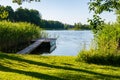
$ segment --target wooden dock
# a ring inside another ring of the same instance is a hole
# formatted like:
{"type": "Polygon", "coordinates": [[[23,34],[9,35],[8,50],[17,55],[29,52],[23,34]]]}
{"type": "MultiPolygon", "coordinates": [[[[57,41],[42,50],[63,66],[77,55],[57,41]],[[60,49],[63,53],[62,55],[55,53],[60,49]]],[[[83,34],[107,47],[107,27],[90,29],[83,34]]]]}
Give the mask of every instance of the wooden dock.
{"type": "Polygon", "coordinates": [[[27,47],[24,49],[18,52],[17,53],[17,54],[21,54],[32,53],[38,53],[38,51],[42,53],[45,52],[52,52],[56,47],[56,39],[52,38],[48,38],[46,39],[42,39],[32,40],[32,44],[27,47]],[[54,47],[54,48],[53,49],[53,47],[54,47]]]}

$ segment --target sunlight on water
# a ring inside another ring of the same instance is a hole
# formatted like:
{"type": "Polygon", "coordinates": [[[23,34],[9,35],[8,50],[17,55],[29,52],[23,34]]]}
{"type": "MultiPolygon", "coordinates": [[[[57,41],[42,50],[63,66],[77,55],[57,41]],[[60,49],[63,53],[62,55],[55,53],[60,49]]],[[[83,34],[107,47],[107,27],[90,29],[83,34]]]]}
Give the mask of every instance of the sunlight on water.
{"type": "Polygon", "coordinates": [[[45,31],[51,36],[49,37],[58,37],[57,42],[57,48],[50,54],[48,55],[61,55],[68,56],[66,55],[73,56],[77,55],[79,51],[83,49],[84,45],[86,48],[87,49],[91,48],[90,47],[90,45],[93,39],[93,33],[90,31],[85,31],[87,30],[83,31],[70,31],[62,30],[58,31],[52,30],[53,31],[49,30],[45,31]]]}

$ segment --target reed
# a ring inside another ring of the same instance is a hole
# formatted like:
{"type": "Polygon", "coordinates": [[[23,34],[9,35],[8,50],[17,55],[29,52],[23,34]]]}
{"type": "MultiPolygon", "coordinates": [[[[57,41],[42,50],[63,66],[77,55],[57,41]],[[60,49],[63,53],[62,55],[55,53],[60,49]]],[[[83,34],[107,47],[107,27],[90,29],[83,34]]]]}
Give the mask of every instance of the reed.
{"type": "Polygon", "coordinates": [[[82,61],[81,60],[86,62],[100,64],[115,65],[120,65],[120,61],[119,63],[120,59],[120,24],[114,23],[116,24],[107,24],[103,26],[106,26],[102,29],[104,30],[102,30],[96,34],[94,41],[95,45],[96,45],[96,47],[92,46],[90,50],[87,51],[83,49],[78,55],[77,58],[78,61],[82,61]]]}
{"type": "Polygon", "coordinates": [[[26,43],[30,43],[31,40],[34,39],[42,37],[43,32],[41,31],[43,30],[38,27],[32,24],[23,22],[15,23],[10,22],[6,21],[0,21],[0,51],[11,52],[11,48],[13,53],[14,52],[20,47],[19,45],[26,43]]]}

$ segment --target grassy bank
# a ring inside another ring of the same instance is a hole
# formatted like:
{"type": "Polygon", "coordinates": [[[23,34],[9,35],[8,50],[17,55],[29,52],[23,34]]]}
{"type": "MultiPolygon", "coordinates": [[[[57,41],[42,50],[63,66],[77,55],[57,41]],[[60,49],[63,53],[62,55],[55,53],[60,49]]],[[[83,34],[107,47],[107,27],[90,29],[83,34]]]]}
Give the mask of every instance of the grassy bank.
{"type": "Polygon", "coordinates": [[[99,80],[97,79],[102,80],[119,80],[120,78],[120,67],[106,66],[101,65],[89,64],[81,62],[76,62],[75,59],[77,57],[67,56],[48,56],[30,55],[26,55],[10,54],[6,54],[0,53],[0,79],[3,80],[99,80]]]}

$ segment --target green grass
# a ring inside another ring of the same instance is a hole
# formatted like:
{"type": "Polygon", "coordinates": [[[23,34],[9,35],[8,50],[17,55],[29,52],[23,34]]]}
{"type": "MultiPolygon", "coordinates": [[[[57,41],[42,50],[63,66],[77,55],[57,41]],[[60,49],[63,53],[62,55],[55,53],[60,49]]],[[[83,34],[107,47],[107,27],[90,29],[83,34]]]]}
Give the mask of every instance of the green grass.
{"type": "Polygon", "coordinates": [[[74,56],[47,56],[33,55],[29,55],[11,54],[6,54],[0,53],[0,80],[119,80],[120,78],[120,67],[111,66],[99,65],[93,64],[89,64],[82,62],[77,62],[75,61],[76,57],[74,56]]]}

